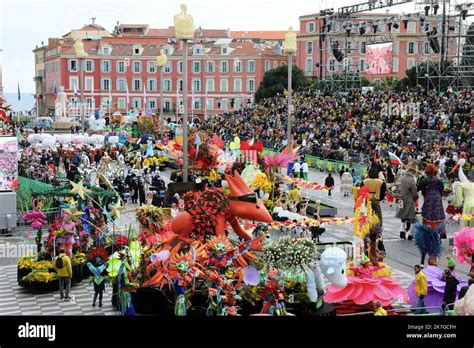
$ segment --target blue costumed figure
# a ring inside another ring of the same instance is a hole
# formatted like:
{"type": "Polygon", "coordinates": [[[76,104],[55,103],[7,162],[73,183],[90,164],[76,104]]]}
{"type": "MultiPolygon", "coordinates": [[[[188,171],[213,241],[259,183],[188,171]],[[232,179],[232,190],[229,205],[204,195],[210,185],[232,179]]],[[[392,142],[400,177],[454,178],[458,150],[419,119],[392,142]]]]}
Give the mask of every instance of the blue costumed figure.
{"type": "Polygon", "coordinates": [[[128,288],[131,283],[128,276],[129,272],[131,268],[130,264],[127,259],[129,257],[125,256],[124,257],[118,271],[118,303],[119,309],[124,316],[134,316],[135,314],[133,305],[131,301],[131,295],[128,288]]]}

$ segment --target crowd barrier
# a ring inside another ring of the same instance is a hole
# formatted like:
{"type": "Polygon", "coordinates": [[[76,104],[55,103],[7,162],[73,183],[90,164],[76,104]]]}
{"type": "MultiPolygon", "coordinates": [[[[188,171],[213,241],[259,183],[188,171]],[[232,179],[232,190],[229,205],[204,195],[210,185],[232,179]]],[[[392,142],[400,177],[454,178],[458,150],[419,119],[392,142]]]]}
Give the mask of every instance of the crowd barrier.
{"type": "MultiPolygon", "coordinates": [[[[305,155],[305,159],[309,167],[320,170],[321,172],[325,172],[338,173],[342,168],[342,167],[346,168],[353,169],[356,177],[365,177],[367,167],[358,163],[353,163],[344,161],[340,161],[323,158],[310,155],[305,155]]],[[[264,153],[272,156],[277,154],[277,151],[266,148],[264,148],[264,153]]]]}

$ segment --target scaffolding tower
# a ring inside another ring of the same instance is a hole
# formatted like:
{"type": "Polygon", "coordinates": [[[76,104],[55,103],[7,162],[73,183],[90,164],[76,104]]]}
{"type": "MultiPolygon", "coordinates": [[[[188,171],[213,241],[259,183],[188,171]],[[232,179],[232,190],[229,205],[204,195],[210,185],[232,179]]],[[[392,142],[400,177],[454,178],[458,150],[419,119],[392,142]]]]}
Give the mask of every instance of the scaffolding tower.
{"type": "Polygon", "coordinates": [[[441,10],[442,14],[438,27],[440,34],[435,38],[439,40],[440,48],[437,60],[426,60],[423,65],[417,67],[417,81],[427,89],[443,92],[449,88],[455,91],[467,89],[472,90],[474,87],[474,25],[471,20],[474,16],[474,3],[463,0],[425,0],[416,3],[417,8],[421,9],[433,15],[433,10],[441,10]],[[455,48],[451,48],[449,44],[455,42],[455,48]]]}

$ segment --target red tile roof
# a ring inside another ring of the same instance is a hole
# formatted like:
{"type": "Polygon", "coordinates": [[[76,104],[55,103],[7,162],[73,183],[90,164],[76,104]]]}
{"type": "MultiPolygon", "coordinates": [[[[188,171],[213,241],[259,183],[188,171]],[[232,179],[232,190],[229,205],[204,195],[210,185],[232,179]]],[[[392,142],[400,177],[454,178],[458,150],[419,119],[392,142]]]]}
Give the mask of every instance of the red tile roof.
{"type": "Polygon", "coordinates": [[[237,39],[247,38],[250,39],[275,40],[284,40],[285,35],[286,31],[232,31],[231,33],[231,37],[237,39]]]}

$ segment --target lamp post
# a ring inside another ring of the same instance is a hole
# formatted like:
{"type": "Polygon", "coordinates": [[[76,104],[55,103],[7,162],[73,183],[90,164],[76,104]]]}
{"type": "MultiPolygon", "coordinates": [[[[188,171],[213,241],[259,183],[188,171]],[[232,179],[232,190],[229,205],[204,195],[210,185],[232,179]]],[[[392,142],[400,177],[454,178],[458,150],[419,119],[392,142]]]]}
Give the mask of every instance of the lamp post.
{"type": "Polygon", "coordinates": [[[157,64],[159,68],[160,93],[160,113],[159,117],[160,121],[160,138],[162,142],[163,140],[164,135],[163,132],[163,100],[163,69],[167,62],[167,57],[164,52],[164,50],[160,50],[160,55],[156,59],[157,64]]]}
{"type": "Polygon", "coordinates": [[[84,49],[84,45],[81,39],[80,39],[75,42],[74,47],[76,56],[79,60],[79,70],[80,74],[79,81],[79,85],[81,92],[81,99],[80,103],[81,113],[81,129],[83,135],[85,131],[85,121],[84,98],[84,84],[83,80],[84,66],[84,59],[89,56],[84,49]]]}
{"type": "Polygon", "coordinates": [[[296,51],[297,47],[296,46],[296,34],[293,30],[293,26],[289,26],[289,30],[285,35],[284,47],[284,51],[288,54],[288,91],[287,95],[288,107],[287,135],[287,144],[288,154],[290,153],[292,140],[291,134],[291,124],[292,120],[291,119],[293,111],[292,100],[292,71],[293,55],[296,51]]]}
{"type": "Polygon", "coordinates": [[[174,16],[175,35],[177,40],[183,40],[183,100],[184,104],[183,125],[183,182],[188,182],[188,118],[187,114],[188,110],[188,99],[187,92],[188,94],[187,67],[187,42],[194,38],[195,28],[193,18],[187,12],[187,4],[181,4],[180,8],[181,12],[174,16]]]}

